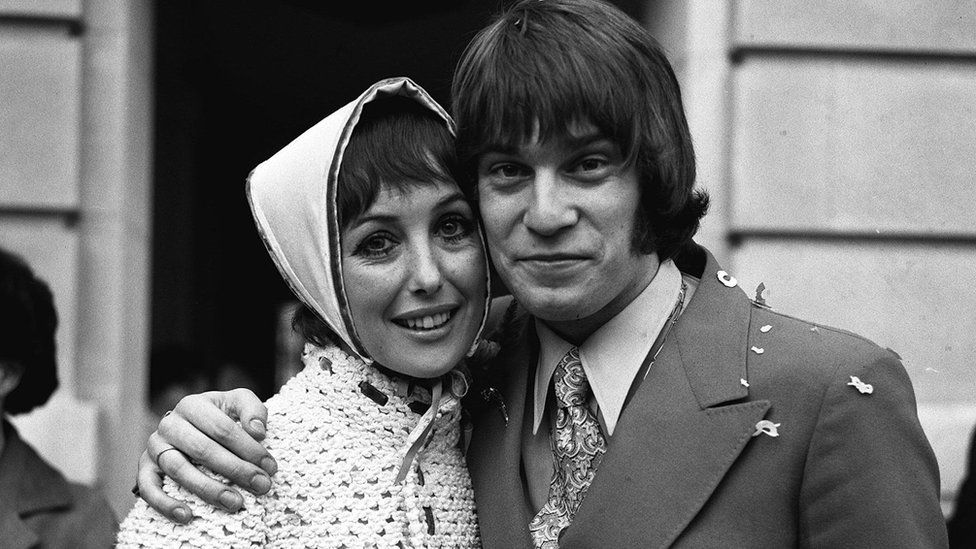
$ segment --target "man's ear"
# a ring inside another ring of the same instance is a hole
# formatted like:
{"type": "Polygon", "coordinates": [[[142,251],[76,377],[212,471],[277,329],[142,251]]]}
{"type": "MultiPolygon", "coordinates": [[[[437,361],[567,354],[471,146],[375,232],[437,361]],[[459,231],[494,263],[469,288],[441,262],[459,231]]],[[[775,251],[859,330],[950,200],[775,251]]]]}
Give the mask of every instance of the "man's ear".
{"type": "Polygon", "coordinates": [[[8,362],[0,362],[0,402],[19,385],[24,369],[17,364],[8,362]]]}

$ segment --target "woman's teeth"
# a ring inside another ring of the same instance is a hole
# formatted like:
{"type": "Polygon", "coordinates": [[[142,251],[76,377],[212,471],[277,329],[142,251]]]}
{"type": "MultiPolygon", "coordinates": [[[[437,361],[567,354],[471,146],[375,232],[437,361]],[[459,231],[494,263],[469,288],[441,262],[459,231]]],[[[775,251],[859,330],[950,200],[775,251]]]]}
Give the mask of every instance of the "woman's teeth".
{"type": "Polygon", "coordinates": [[[396,321],[397,323],[410,329],[419,329],[426,330],[435,329],[447,323],[450,319],[453,313],[451,312],[445,312],[432,315],[406,319],[396,321]]]}

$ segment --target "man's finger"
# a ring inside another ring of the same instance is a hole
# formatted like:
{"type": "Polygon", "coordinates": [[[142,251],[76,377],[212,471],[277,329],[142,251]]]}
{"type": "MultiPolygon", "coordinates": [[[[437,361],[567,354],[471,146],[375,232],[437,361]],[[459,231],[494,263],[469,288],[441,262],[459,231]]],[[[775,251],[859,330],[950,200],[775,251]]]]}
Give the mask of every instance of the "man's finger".
{"type": "Polygon", "coordinates": [[[179,450],[173,450],[172,446],[162,441],[157,433],[153,433],[150,437],[147,452],[151,461],[154,454],[157,458],[154,465],[163,474],[170,477],[183,488],[195,494],[209,504],[234,512],[240,510],[243,505],[243,498],[239,492],[219,481],[204,473],[179,450]],[[160,448],[167,451],[160,452],[160,448]]]}
{"type": "MultiPolygon", "coordinates": [[[[252,430],[254,418],[261,422],[262,439],[267,410],[251,391],[240,389],[226,392],[211,392],[188,396],[181,399],[172,413],[160,422],[160,433],[172,444],[189,454],[192,459],[204,464],[235,482],[243,479],[232,467],[240,468],[241,464],[231,460],[223,453],[224,449],[241,459],[263,469],[269,476],[277,472],[277,464],[268,451],[234,420],[238,417],[246,417],[252,430]],[[200,441],[204,446],[198,449],[186,447],[178,443],[182,439],[170,437],[169,427],[188,427],[178,423],[182,420],[188,422],[192,428],[201,432],[224,448],[215,448],[200,441]],[[213,459],[209,453],[217,453],[213,459]]],[[[261,493],[267,490],[257,490],[261,493]]]]}
{"type": "Polygon", "coordinates": [[[214,471],[229,477],[236,482],[233,471],[221,469],[225,464],[218,461],[211,461],[207,453],[216,452],[218,458],[224,458],[223,453],[207,445],[196,449],[183,446],[181,438],[171,438],[169,428],[174,427],[187,427],[179,422],[186,421],[193,427],[239,458],[265,470],[270,475],[276,472],[277,464],[264,447],[236,421],[237,417],[245,417],[250,429],[255,430],[255,420],[261,423],[262,437],[266,418],[266,409],[253,393],[244,389],[225,392],[210,392],[183,397],[171,413],[162,419],[159,430],[166,440],[190,455],[195,460],[212,467],[214,471]]]}
{"type": "Polygon", "coordinates": [[[180,502],[166,495],[162,488],[163,482],[162,472],[156,466],[146,450],[140,455],[137,477],[137,485],[140,497],[145,500],[148,505],[172,521],[182,524],[188,523],[192,519],[192,514],[189,508],[180,502]]]}
{"type": "Polygon", "coordinates": [[[239,419],[242,426],[246,432],[259,441],[263,439],[266,433],[267,409],[263,403],[252,391],[241,388],[222,393],[218,393],[222,398],[221,408],[231,417],[239,419]]]}
{"type": "MultiPolygon", "coordinates": [[[[211,420],[219,426],[216,434],[212,423],[202,428],[190,423],[178,412],[169,415],[161,421],[157,432],[150,436],[148,448],[150,456],[157,456],[169,447],[176,447],[181,453],[176,460],[171,457],[172,451],[165,452],[159,459],[159,467],[182,486],[207,501],[214,502],[218,487],[224,485],[197,471],[184,471],[178,476],[176,471],[191,460],[229,479],[234,484],[259,495],[267,492],[271,486],[270,474],[253,463],[268,463],[270,456],[261,444],[255,441],[235,422],[215,408],[217,417],[211,420]],[[254,462],[245,461],[237,453],[242,453],[254,462]]],[[[226,495],[222,506],[226,508],[229,501],[226,495]]]]}

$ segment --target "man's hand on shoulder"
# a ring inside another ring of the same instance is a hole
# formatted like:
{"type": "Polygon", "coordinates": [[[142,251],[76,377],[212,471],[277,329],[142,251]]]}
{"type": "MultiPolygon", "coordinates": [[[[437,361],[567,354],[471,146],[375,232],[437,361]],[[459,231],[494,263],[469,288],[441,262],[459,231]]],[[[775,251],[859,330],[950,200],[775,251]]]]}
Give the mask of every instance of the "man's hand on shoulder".
{"type": "Polygon", "coordinates": [[[137,481],[138,494],[153,508],[174,522],[187,523],[193,515],[185,504],[166,495],[162,489],[164,476],[170,476],[174,481],[212,505],[234,512],[240,510],[244,502],[240,492],[204,474],[197,466],[204,466],[230,480],[235,485],[258,495],[267,493],[271,486],[271,477],[277,470],[277,463],[260,442],[264,438],[267,409],[254,393],[244,388],[229,391],[201,393],[184,397],[174,409],[163,417],[156,431],[150,435],[146,449],[140,457],[137,481]]]}

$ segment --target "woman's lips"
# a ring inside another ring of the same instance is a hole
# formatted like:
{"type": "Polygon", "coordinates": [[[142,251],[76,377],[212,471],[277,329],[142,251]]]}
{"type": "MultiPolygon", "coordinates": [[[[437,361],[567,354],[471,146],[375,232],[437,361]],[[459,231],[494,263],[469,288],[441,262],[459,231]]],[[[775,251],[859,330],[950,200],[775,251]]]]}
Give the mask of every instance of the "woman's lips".
{"type": "Polygon", "coordinates": [[[447,324],[454,316],[456,309],[448,311],[402,318],[393,319],[394,323],[402,327],[413,330],[430,330],[439,328],[447,324]]]}

